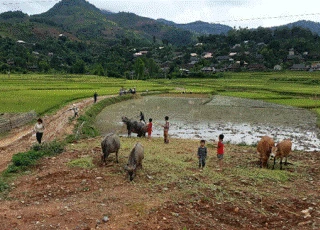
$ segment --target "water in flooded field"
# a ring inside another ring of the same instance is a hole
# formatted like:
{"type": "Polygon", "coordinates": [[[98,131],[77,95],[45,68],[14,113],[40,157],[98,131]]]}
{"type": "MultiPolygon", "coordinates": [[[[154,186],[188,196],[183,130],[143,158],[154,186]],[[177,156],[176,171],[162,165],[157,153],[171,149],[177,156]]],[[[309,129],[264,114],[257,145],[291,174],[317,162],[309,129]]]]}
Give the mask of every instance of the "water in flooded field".
{"type": "Polygon", "coordinates": [[[230,97],[216,96],[208,103],[204,105],[205,99],[150,96],[139,99],[126,101],[106,107],[97,117],[96,124],[102,135],[111,132],[116,132],[122,135],[126,135],[126,131],[120,117],[125,116],[138,120],[140,111],[144,112],[146,123],[149,118],[153,118],[154,130],[152,135],[156,137],[162,136],[163,130],[161,126],[164,122],[164,117],[169,115],[170,129],[169,133],[171,137],[181,138],[196,139],[217,140],[218,135],[222,133],[225,135],[225,142],[253,144],[257,143],[261,136],[267,135],[271,136],[277,141],[287,138],[291,138],[293,142],[293,148],[299,150],[313,151],[315,150],[320,151],[319,129],[316,126],[316,115],[307,110],[292,107],[273,104],[255,100],[242,99],[230,97]]]}

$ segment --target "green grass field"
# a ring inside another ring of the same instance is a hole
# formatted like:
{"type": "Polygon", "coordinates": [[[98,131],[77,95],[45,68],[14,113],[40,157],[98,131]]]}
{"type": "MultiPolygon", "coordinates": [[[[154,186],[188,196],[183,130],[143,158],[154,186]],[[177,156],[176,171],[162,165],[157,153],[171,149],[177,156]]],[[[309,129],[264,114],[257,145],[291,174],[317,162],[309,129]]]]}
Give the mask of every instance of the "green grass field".
{"type": "Polygon", "coordinates": [[[0,75],[0,89],[1,93],[0,104],[0,112],[25,112],[33,110],[40,114],[51,112],[59,108],[69,102],[77,99],[91,97],[95,91],[100,95],[104,95],[117,94],[121,87],[130,88],[136,87],[139,92],[147,90],[151,91],[168,90],[172,92],[176,92],[184,88],[187,92],[215,94],[261,100],[280,104],[312,109],[320,115],[320,87],[318,83],[320,80],[320,73],[314,72],[272,72],[268,73],[219,73],[219,78],[195,79],[165,79],[142,81],[136,81],[95,76],[63,75],[11,75],[10,79],[7,75],[0,75]]]}
{"type": "Polygon", "coordinates": [[[0,104],[1,104],[0,111],[2,113],[6,112],[10,113],[23,112],[27,112],[33,110],[40,114],[51,112],[61,107],[71,101],[78,99],[92,97],[95,91],[100,95],[105,95],[118,94],[120,87],[130,88],[137,87],[137,90],[141,91],[150,90],[169,90],[172,88],[165,85],[150,81],[132,81],[128,80],[94,76],[60,75],[55,76],[49,75],[11,75],[9,79],[7,75],[0,75],[0,89],[1,93],[0,104]]]}

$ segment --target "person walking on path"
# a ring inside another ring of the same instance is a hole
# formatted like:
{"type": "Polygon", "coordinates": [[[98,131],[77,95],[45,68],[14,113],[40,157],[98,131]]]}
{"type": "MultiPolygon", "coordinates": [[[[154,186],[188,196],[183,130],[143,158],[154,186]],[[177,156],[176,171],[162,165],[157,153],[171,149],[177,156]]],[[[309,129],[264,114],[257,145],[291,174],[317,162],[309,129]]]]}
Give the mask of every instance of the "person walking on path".
{"type": "Polygon", "coordinates": [[[97,99],[98,95],[96,91],[94,94],[94,103],[98,102],[97,101],[97,99]]]}
{"type": "Polygon", "coordinates": [[[37,122],[34,127],[34,131],[36,132],[36,138],[39,144],[41,144],[42,136],[43,138],[44,127],[43,122],[41,118],[40,117],[37,121],[37,122]]]}
{"type": "Polygon", "coordinates": [[[78,112],[79,114],[79,110],[77,106],[75,105],[77,104],[73,104],[73,107],[67,110],[68,111],[73,110],[74,114],[74,118],[79,116],[78,112]]]}

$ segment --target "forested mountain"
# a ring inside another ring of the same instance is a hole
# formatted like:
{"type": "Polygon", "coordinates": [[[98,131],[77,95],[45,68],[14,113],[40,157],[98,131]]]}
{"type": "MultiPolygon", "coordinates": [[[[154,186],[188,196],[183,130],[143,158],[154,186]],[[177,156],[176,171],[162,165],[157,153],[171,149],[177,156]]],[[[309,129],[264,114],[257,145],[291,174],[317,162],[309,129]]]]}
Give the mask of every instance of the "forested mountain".
{"type": "Polygon", "coordinates": [[[287,27],[291,28],[296,27],[301,27],[307,29],[308,29],[312,32],[317,34],[320,35],[320,23],[315,22],[311,21],[303,20],[301,20],[299,21],[287,24],[281,27],[287,27]]]}
{"type": "Polygon", "coordinates": [[[158,19],[157,21],[161,22],[167,25],[173,26],[178,28],[186,30],[199,34],[225,34],[229,31],[232,30],[232,27],[226,25],[210,23],[199,21],[194,22],[190,23],[182,24],[178,24],[171,21],[168,21],[164,19],[158,19]]]}
{"type": "Polygon", "coordinates": [[[285,69],[290,69],[294,64],[299,70],[320,69],[320,49],[320,36],[315,34],[318,23],[306,22],[301,22],[304,26],[313,25],[313,31],[293,25],[271,28],[265,28],[249,29],[245,28],[235,29],[228,27],[201,22],[197,22],[184,25],[184,29],[176,28],[177,24],[163,20],[156,20],[125,12],[113,13],[109,11],[101,10],[84,0],[62,0],[47,12],[30,16],[21,12],[8,12],[0,14],[0,72],[5,73],[9,71],[22,73],[37,72],[87,73],[108,76],[145,79],[149,78],[190,76],[195,77],[205,77],[212,76],[213,70],[226,71],[271,70],[276,66],[285,69]],[[198,32],[191,32],[192,28],[196,28],[198,32]],[[211,34],[214,28],[217,34],[211,34]]]}

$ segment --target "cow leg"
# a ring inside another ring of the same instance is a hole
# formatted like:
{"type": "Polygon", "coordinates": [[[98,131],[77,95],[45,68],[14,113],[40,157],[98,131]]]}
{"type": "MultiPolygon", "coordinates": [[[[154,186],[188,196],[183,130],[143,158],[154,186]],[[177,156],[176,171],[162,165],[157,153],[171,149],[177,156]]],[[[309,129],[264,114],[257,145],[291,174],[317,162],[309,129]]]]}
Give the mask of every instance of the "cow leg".
{"type": "Polygon", "coordinates": [[[286,156],[284,165],[288,165],[287,158],[286,156]]]}
{"type": "Polygon", "coordinates": [[[280,158],[280,170],[282,170],[282,158],[280,158]]]}
{"type": "Polygon", "coordinates": [[[276,162],[276,157],[274,157],[274,163],[272,169],[273,170],[274,170],[276,162]]]}

